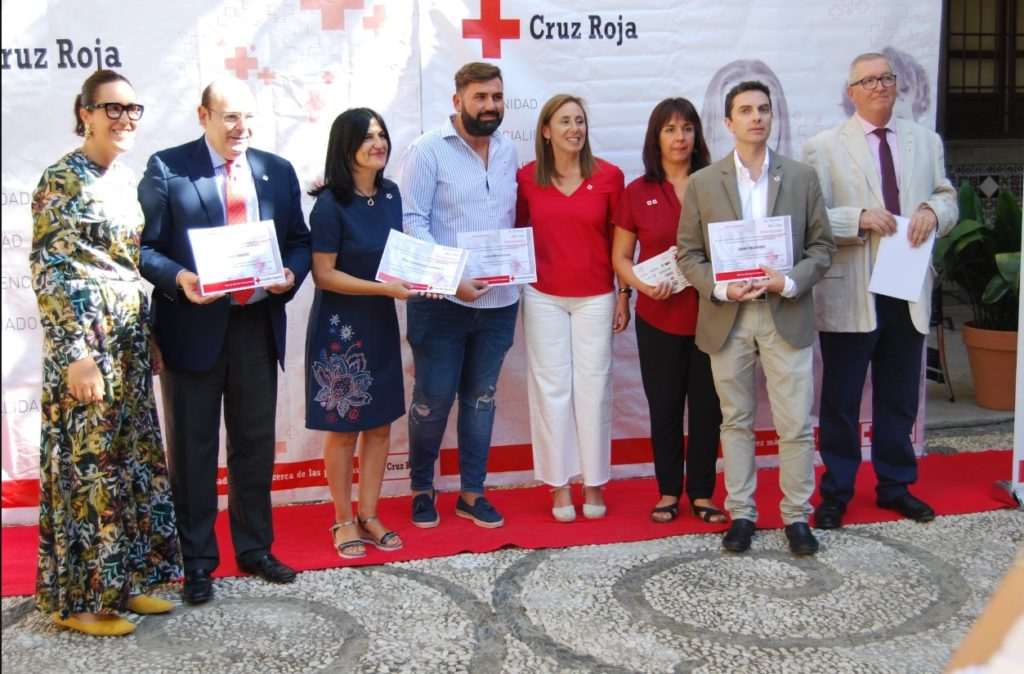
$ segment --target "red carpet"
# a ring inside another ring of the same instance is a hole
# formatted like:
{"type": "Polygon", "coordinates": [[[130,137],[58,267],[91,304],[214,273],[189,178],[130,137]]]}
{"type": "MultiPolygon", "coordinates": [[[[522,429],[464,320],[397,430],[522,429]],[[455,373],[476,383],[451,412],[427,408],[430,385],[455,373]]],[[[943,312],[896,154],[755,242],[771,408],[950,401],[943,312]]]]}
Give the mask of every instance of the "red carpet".
{"type": "MultiPolygon", "coordinates": [[[[451,555],[463,552],[483,553],[509,546],[533,549],[637,541],[690,533],[707,533],[725,530],[726,526],[703,524],[686,511],[672,524],[654,524],[648,516],[658,494],[653,478],[612,481],[604,493],[610,512],[604,520],[590,521],[580,517],[572,524],[556,523],[551,516],[549,492],[542,487],[495,490],[487,495],[507,520],[504,528],[484,529],[454,515],[455,493],[439,494],[438,506],[442,522],[437,529],[417,529],[409,524],[409,497],[382,499],[380,510],[382,521],[398,529],[406,546],[401,550],[384,554],[369,546],[367,557],[344,564],[376,564],[451,555]]],[[[1010,506],[997,498],[992,483],[1010,476],[1012,452],[995,450],[978,453],[925,456],[920,463],[920,480],[913,492],[933,506],[939,516],[988,511],[1010,506]]],[[[273,550],[280,559],[302,571],[342,566],[331,544],[328,530],[334,517],[331,504],[281,506],[274,510],[276,539],[273,550]]],[[[34,592],[37,530],[35,526],[2,528],[2,596],[23,595],[34,592]]],[[[874,474],[868,465],[859,472],[856,496],[844,520],[853,524],[895,520],[900,516],[874,506],[874,474]]],[[[781,495],[776,468],[759,471],[759,528],[780,528],[782,524],[777,508],[781,495]]],[[[215,576],[239,575],[233,557],[226,513],[221,513],[216,527],[222,562],[215,576]]],[[[721,503],[723,492],[720,475],[715,501],[721,503]]],[[[577,486],[574,496],[578,504],[582,498],[577,486]]]]}

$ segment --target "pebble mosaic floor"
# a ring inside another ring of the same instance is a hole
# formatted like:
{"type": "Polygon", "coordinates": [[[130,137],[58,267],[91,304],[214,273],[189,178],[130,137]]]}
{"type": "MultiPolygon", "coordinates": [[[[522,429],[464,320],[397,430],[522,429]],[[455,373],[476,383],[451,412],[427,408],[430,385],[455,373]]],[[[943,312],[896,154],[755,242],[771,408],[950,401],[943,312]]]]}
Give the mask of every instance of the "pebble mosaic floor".
{"type": "MultiPolygon", "coordinates": [[[[718,535],[682,536],[645,542],[536,551],[514,549],[376,567],[305,572],[290,586],[275,586],[249,578],[217,580],[215,601],[200,607],[179,606],[171,615],[141,618],[134,636],[101,640],[58,629],[34,610],[27,596],[3,600],[2,667],[4,674],[64,672],[172,672],[176,674],[227,672],[688,672],[914,674],[940,671],[1024,542],[1024,513],[1004,511],[940,518],[926,525],[903,521],[819,532],[823,550],[814,558],[792,558],[781,531],[759,531],[749,554],[724,556],[718,535]]],[[[1010,445],[1009,424],[930,434],[929,446],[946,453],[1010,445]]]]}

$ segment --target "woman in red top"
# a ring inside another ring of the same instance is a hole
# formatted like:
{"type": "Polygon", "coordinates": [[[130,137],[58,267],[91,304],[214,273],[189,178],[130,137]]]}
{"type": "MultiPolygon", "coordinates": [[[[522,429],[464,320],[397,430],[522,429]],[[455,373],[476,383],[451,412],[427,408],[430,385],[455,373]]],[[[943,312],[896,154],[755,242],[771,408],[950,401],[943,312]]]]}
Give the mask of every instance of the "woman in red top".
{"type": "Polygon", "coordinates": [[[576,518],[568,483],[574,476],[582,475],[584,490],[583,516],[594,519],[606,513],[601,487],[610,478],[612,333],[624,330],[629,320],[628,295],[616,293],[611,259],[612,219],[623,191],[624,177],[620,169],[593,156],[589,143],[586,112],[580,98],[562,93],[551,98],[541,109],[536,132],[536,159],[518,171],[517,225],[533,227],[538,281],[523,291],[523,319],[526,342],[534,468],[536,477],[553,487],[553,515],[558,521],[569,522],[576,518]]]}
{"type": "Polygon", "coordinates": [[[719,401],[714,388],[709,357],[695,346],[694,338],[699,302],[695,288],[689,287],[674,295],[668,282],[650,286],[639,279],[632,270],[636,243],[640,243],[639,262],[674,248],[683,198],[690,174],[709,164],[709,154],[697,112],[691,102],[683,98],[670,98],[659,102],[650,115],[643,151],[645,174],[629,184],[616,215],[612,259],[620,279],[638,289],[636,328],[642,379],[649,406],[655,469],[661,497],[650,515],[655,522],[668,522],[677,518],[683,483],[683,437],[684,406],[689,398],[689,440],[685,459],[686,489],[692,512],[706,522],[725,522],[727,517],[710,502],[716,478],[715,468],[721,418],[719,401]]]}

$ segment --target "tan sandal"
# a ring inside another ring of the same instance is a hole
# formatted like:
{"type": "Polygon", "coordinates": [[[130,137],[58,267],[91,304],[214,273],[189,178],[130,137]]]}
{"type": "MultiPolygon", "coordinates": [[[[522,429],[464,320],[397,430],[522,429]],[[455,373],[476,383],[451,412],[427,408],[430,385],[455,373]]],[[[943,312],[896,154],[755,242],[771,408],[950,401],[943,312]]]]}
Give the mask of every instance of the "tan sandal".
{"type": "Polygon", "coordinates": [[[330,527],[332,542],[340,558],[345,559],[357,559],[365,557],[367,553],[364,542],[361,537],[343,541],[339,543],[335,541],[336,533],[339,529],[346,527],[356,527],[358,536],[359,527],[356,520],[351,519],[343,522],[337,522],[330,527]],[[352,551],[358,549],[358,551],[352,551]]]}
{"type": "Polygon", "coordinates": [[[397,532],[391,530],[387,531],[378,539],[373,536],[371,532],[367,529],[366,525],[374,521],[380,522],[379,518],[374,515],[364,519],[358,516],[357,520],[364,535],[362,539],[364,543],[369,543],[374,545],[378,550],[385,551],[393,551],[403,548],[403,543],[397,532]]]}

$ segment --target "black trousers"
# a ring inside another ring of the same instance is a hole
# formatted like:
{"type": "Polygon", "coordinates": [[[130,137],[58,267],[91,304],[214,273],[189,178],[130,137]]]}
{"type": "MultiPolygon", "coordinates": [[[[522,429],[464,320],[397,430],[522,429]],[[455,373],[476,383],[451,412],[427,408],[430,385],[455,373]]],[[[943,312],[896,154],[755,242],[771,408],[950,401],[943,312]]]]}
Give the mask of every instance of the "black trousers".
{"type": "Polygon", "coordinates": [[[269,551],[273,538],[270,491],[274,464],[277,361],[266,301],[232,309],[224,344],[213,369],[203,372],[165,370],[160,376],[169,456],[168,463],[185,570],[213,569],[220,563],[214,528],[217,512],[216,485],[222,403],[227,437],[228,499],[231,534],[237,560],[250,563],[269,551]]]}
{"type": "Polygon", "coordinates": [[[661,495],[679,497],[683,490],[684,466],[684,406],[689,406],[689,439],[685,452],[686,493],[690,500],[708,498],[713,494],[716,477],[715,468],[722,417],[719,400],[714,387],[709,356],[697,348],[694,337],[674,335],[660,330],[637,316],[635,322],[643,387],[648,400],[656,477],[661,495]]]}
{"type": "Polygon", "coordinates": [[[856,475],[861,462],[860,412],[862,395],[868,365],[872,370],[872,428],[871,457],[877,479],[876,496],[882,500],[894,500],[907,492],[907,486],[917,481],[917,461],[910,437],[918,410],[924,337],[911,322],[907,301],[876,295],[877,329],[868,333],[820,333],[823,369],[820,415],[820,451],[826,470],[820,482],[821,497],[844,507],[853,496],[856,475]]]}

